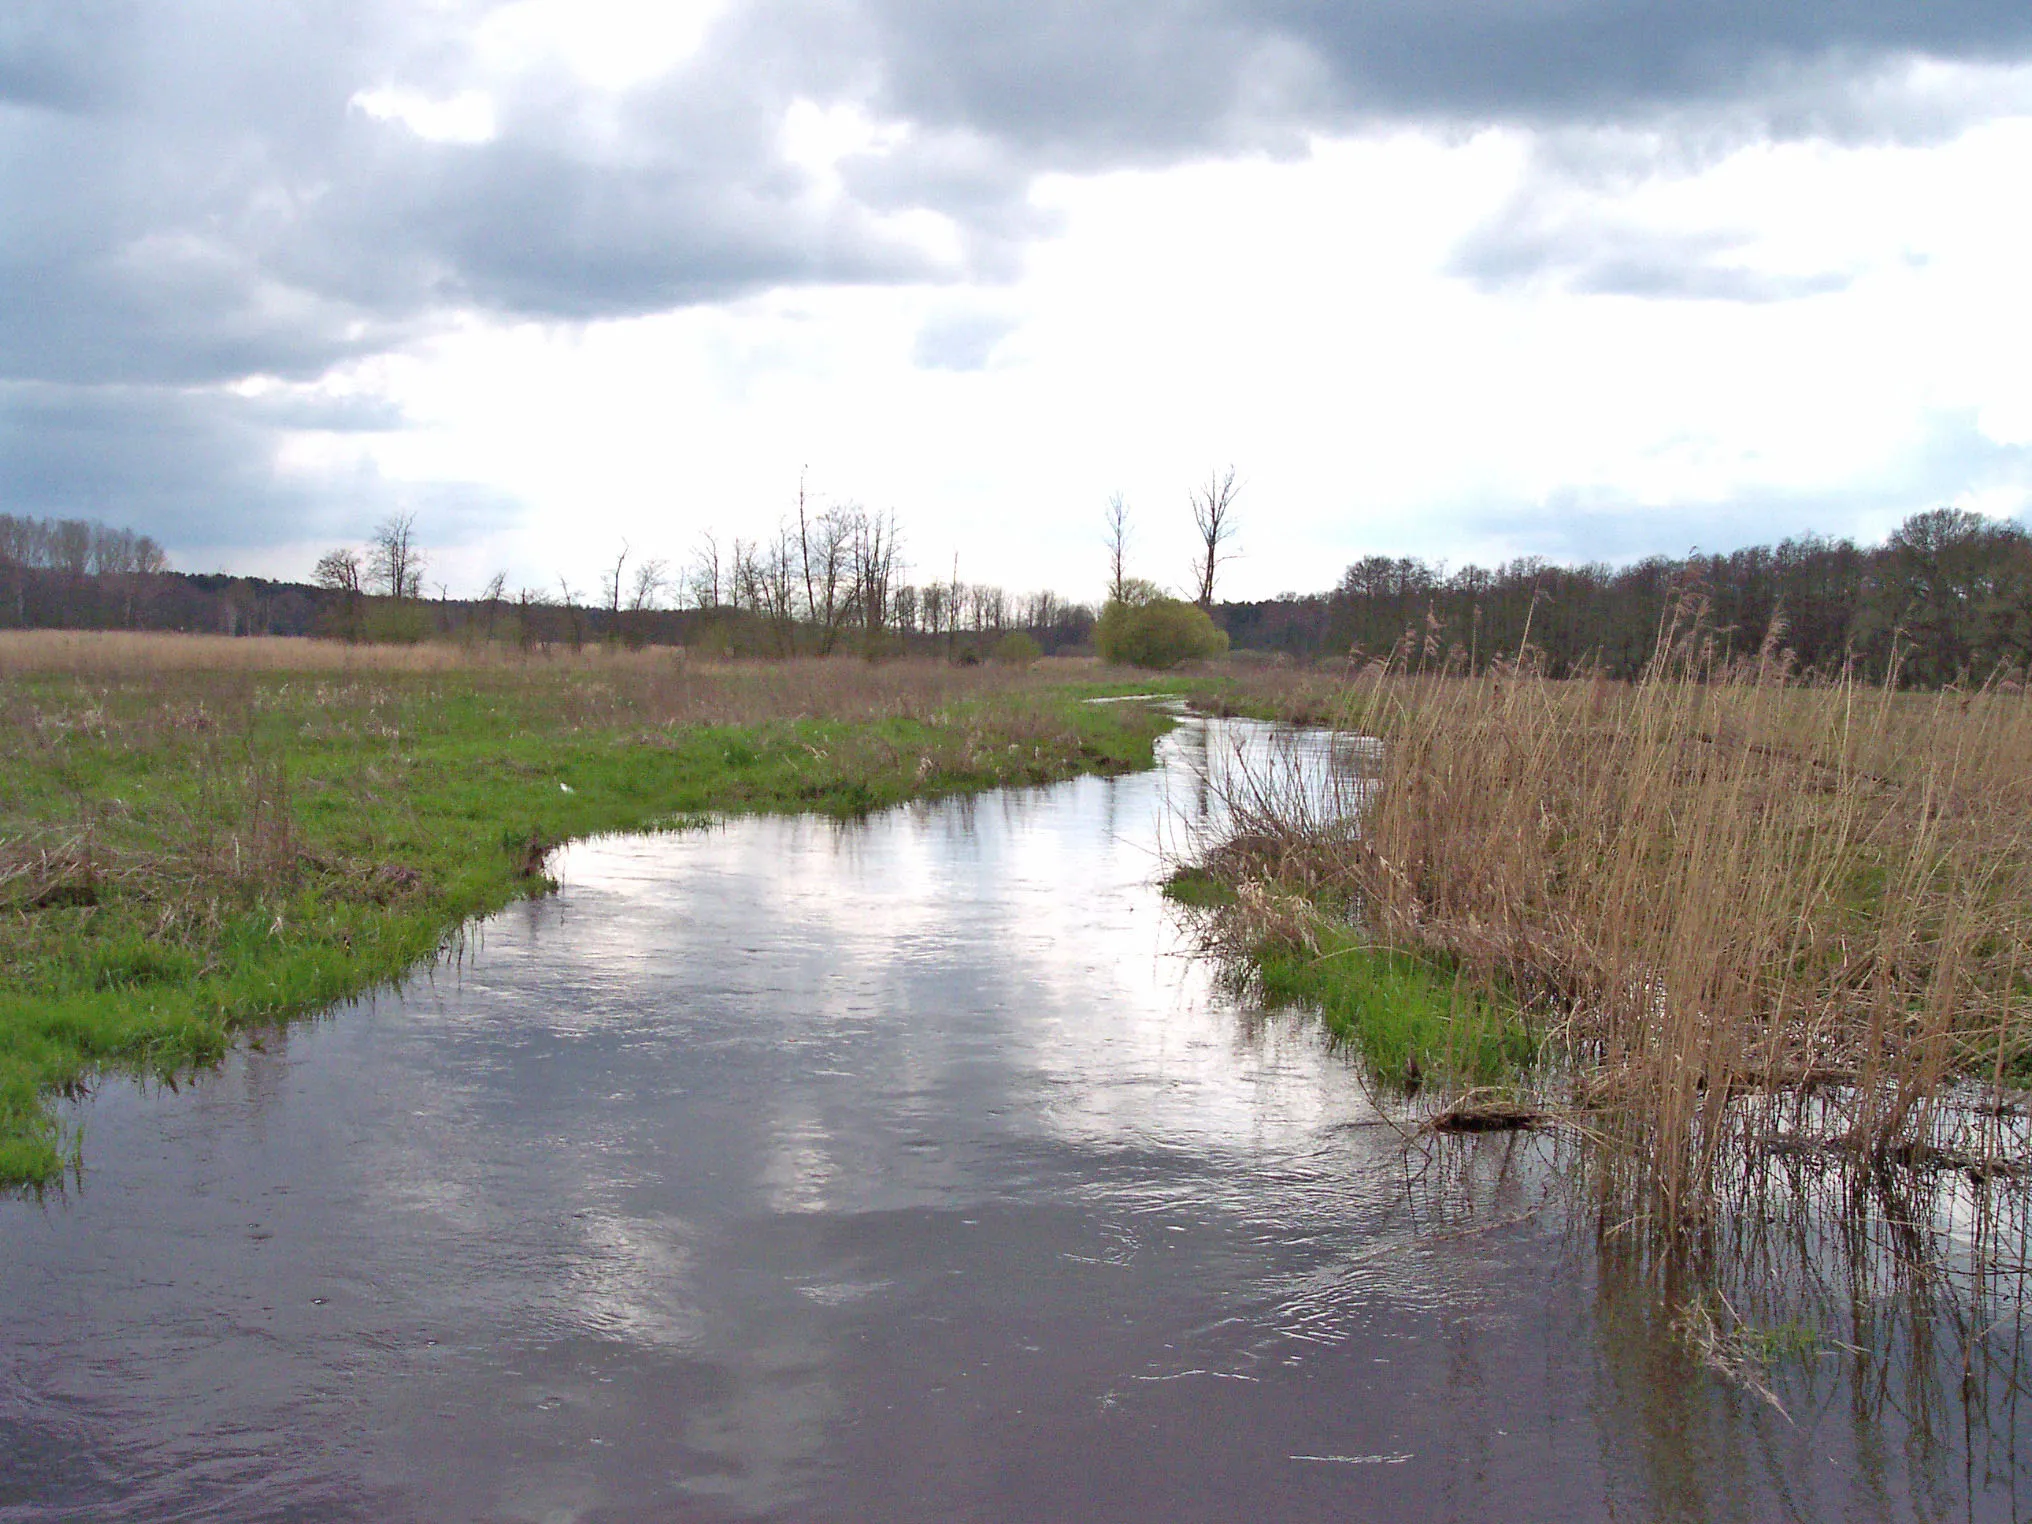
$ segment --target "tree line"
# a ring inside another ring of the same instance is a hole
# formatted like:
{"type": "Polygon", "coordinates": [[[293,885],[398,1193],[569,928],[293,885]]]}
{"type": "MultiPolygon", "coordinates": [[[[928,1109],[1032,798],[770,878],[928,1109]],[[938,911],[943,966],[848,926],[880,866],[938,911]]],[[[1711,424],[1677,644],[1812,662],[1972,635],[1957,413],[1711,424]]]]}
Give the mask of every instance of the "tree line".
{"type": "Polygon", "coordinates": [[[957,560],[950,577],[912,582],[898,518],[851,503],[817,506],[800,491],[797,509],[766,534],[725,538],[710,529],[700,534],[691,556],[678,566],[621,542],[590,593],[562,575],[552,584],[509,589],[506,572],[495,575],[475,599],[427,598],[427,561],[412,515],[383,520],[364,547],[336,547],[317,562],[315,584],[329,600],[322,632],[350,639],[407,639],[435,633],[575,649],[591,641],[680,644],[729,654],[770,655],[944,651],[955,656],[991,654],[1007,635],[1021,634],[1042,652],[1078,646],[1088,640],[1096,617],[1094,609],[1049,591],[1022,594],[960,578],[957,560]]]}
{"type": "Polygon", "coordinates": [[[1618,569],[1601,563],[1563,567],[1535,557],[1451,570],[1415,559],[1372,556],[1355,562],[1328,593],[1222,605],[1216,612],[1237,647],[1282,651],[1298,659],[1399,654],[1409,661],[1480,669],[1527,649],[1554,676],[1594,669],[1625,679],[1642,671],[1669,610],[1689,596],[1700,602],[1724,650],[1756,651],[1769,636],[1803,668],[1829,674],[1846,666],[1875,681],[1894,671],[1901,681],[1928,686],[2022,676],[2032,661],[2032,536],[2020,525],[1949,507],[1912,515],[1879,546],[1813,535],[1723,553],[1648,558],[1618,569]]]}
{"type": "MultiPolygon", "coordinates": [[[[768,534],[724,539],[708,531],[678,566],[620,544],[589,593],[567,579],[510,591],[505,573],[464,599],[428,582],[429,558],[412,517],[385,520],[363,546],[327,553],[311,585],[173,572],[150,537],[83,521],[0,517],[0,626],[198,630],[379,639],[469,638],[550,647],[614,641],[757,655],[903,651],[985,657],[1014,634],[1047,652],[1091,650],[1101,609],[1050,591],[1020,594],[959,576],[912,577],[897,519],[850,504],[800,504],[768,534]]],[[[1563,565],[1528,556],[1485,569],[1371,555],[1352,564],[1330,591],[1259,601],[1215,601],[1213,578],[1233,551],[1233,472],[1212,475],[1191,501],[1201,537],[1187,589],[1240,650],[1275,652],[1303,662],[1402,654],[1410,661],[1479,669],[1527,650],[1555,676],[1595,669],[1623,678],[1640,673],[1668,610],[1690,595],[1701,601],[1723,646],[1751,652],[1773,634],[1802,667],[1931,685],[2023,676],[2032,664],[2032,538],[2022,526],[1947,507],[1911,516],[1879,546],[1811,535],[1725,553],[1647,558],[1627,566],[1563,565]]],[[[1104,539],[1108,602],[1137,604],[1163,597],[1157,585],[1131,575],[1129,513],[1118,497],[1108,508],[1104,539]]]]}
{"type": "Polygon", "coordinates": [[[75,614],[88,607],[94,623],[132,627],[149,612],[148,597],[156,578],[168,568],[168,558],[160,545],[148,536],[86,520],[37,518],[0,514],[0,604],[16,627],[61,623],[66,613],[75,614]]]}

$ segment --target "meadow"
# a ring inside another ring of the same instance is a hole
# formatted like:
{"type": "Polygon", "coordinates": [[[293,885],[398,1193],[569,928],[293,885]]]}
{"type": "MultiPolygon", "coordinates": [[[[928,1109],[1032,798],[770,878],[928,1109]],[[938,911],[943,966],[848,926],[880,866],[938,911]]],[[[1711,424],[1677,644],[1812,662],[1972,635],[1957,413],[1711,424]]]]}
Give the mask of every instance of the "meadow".
{"type": "Polygon", "coordinates": [[[168,1080],[218,1058],[241,1030],[318,1009],[390,981],[453,945],[468,919],[545,888],[544,858],[557,843],[606,832],[682,828],[730,811],[807,810],[852,815],[911,797],[1146,767],[1167,720],[1141,705],[1086,705],[1081,698],[1111,691],[1108,674],[1087,663],[960,667],[924,660],[695,661],[672,649],[539,654],[444,645],[373,647],[294,639],[28,632],[0,636],[0,965],[0,1182],[48,1182],[77,1154],[79,1139],[62,1137],[48,1100],[113,1068],[168,1080]]]}

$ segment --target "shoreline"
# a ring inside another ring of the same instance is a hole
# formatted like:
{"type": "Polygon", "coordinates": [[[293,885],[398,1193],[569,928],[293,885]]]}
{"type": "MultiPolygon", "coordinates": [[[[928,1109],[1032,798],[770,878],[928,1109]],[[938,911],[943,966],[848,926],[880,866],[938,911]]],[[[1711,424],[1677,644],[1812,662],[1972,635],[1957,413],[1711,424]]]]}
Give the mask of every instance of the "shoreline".
{"type": "Polygon", "coordinates": [[[12,779],[0,794],[0,816],[24,824],[0,843],[0,939],[15,978],[0,996],[0,1187],[46,1187],[79,1161],[47,1101],[116,1072],[169,1079],[220,1060],[243,1030],[302,1017],[400,980],[481,917],[552,886],[542,867],[551,849],[595,835],[680,828],[707,816],[817,812],[847,819],[911,800],[1145,769],[1176,718],[1150,705],[1083,703],[1148,683],[911,665],[811,661],[709,669],[620,655],[566,670],[496,665],[430,671],[18,673],[0,686],[12,779]]]}

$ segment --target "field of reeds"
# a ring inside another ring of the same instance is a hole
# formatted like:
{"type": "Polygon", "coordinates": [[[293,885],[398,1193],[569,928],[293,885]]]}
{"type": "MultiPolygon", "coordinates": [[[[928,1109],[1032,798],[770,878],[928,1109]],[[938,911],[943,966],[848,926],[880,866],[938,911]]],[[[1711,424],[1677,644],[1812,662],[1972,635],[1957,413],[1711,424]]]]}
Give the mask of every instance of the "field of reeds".
{"type": "Polygon", "coordinates": [[[1392,1081],[1409,1080],[1438,1126],[1559,1119],[1601,1145],[1596,1154],[1666,1220],[1699,1218],[1745,1152],[1784,1150],[1985,1175],[2027,1165],[2011,1093],[2032,1062],[2032,699],[2009,685],[1927,692],[1794,673],[1776,633],[1753,658],[1724,662],[1697,608],[1683,609],[1639,681],[1549,680],[1526,658],[1474,676],[1380,661],[1343,688],[1340,722],[1373,738],[1321,795],[1257,776],[1232,789],[1230,829],[1201,866],[1227,893],[1214,936],[1252,961],[1273,992],[1335,1008],[1392,1081]],[[1361,1030],[1395,1012],[1396,1036],[1361,1030]]]}
{"type": "Polygon", "coordinates": [[[697,662],[672,649],[546,657],[439,647],[369,648],[299,640],[36,633],[0,636],[0,1045],[0,1181],[46,1181],[66,1157],[46,1100],[112,1065],[168,1077],[221,1055],[237,1029],[318,1008],[400,976],[447,944],[467,919],[541,888],[547,850],[576,836],[681,825],[708,813],[759,810],[861,811],[913,796],[1146,766],[1166,720],[1141,705],[1085,705],[1108,677],[1092,667],[960,668],[932,661],[697,662]]]}

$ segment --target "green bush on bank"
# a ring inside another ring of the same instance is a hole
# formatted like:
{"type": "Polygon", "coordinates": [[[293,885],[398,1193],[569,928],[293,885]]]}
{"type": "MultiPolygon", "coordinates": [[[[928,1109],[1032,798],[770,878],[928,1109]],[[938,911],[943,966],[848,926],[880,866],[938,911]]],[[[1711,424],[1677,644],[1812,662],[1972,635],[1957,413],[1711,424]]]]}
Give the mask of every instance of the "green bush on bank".
{"type": "Polygon", "coordinates": [[[998,663],[1011,666],[1028,667],[1041,658],[1042,651],[1036,640],[1023,631],[1010,631],[1000,638],[993,650],[993,659],[998,663]]]}
{"type": "Polygon", "coordinates": [[[1096,652],[1106,661],[1157,670],[1172,668],[1185,661],[1220,655],[1228,649],[1229,639],[1202,607],[1176,599],[1161,597],[1138,603],[1110,600],[1095,629],[1096,652]]]}

